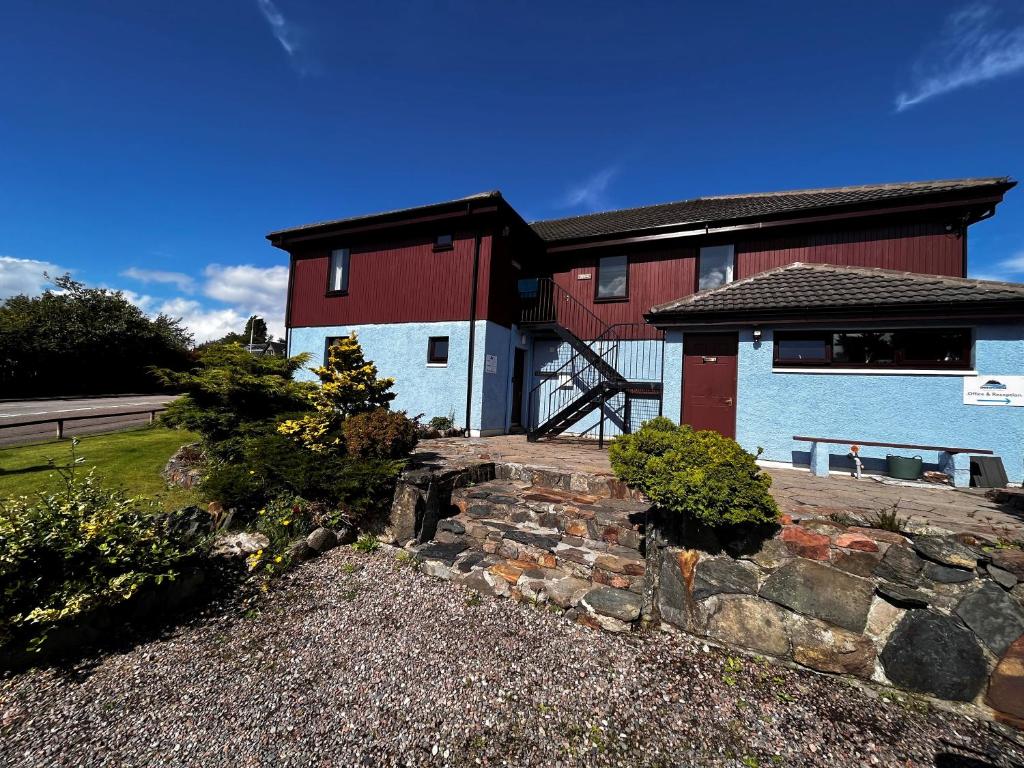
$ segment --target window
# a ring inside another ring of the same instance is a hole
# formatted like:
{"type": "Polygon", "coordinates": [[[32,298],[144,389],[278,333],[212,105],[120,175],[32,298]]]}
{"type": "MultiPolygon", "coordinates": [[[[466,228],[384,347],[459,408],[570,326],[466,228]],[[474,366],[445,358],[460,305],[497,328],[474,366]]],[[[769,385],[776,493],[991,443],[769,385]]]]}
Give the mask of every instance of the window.
{"type": "Polygon", "coordinates": [[[347,293],[349,284],[349,267],[350,255],[348,249],[336,249],[331,252],[328,277],[328,293],[342,294],[347,293]]]}
{"type": "Polygon", "coordinates": [[[437,251],[453,249],[453,235],[449,234],[443,234],[436,236],[434,244],[434,250],[437,251]]]}
{"type": "Polygon", "coordinates": [[[698,266],[698,291],[716,288],[733,281],[734,245],[720,245],[700,248],[698,266]]]}
{"type": "Polygon", "coordinates": [[[971,361],[972,335],[970,329],[915,329],[911,330],[873,330],[794,332],[780,331],[775,334],[774,361],[775,366],[812,366],[877,369],[894,368],[919,369],[969,369],[971,361]]]}
{"type": "Polygon", "coordinates": [[[347,336],[338,336],[334,337],[326,337],[325,341],[324,360],[325,367],[329,361],[329,354],[330,348],[340,343],[341,341],[350,338],[347,336]]]}
{"type": "Polygon", "coordinates": [[[625,255],[600,258],[598,266],[598,274],[596,284],[596,300],[602,300],[626,299],[628,295],[628,259],[625,255]]]}
{"type": "Polygon", "coordinates": [[[449,345],[449,337],[430,337],[428,343],[428,364],[433,365],[447,365],[448,361],[449,345]]]}

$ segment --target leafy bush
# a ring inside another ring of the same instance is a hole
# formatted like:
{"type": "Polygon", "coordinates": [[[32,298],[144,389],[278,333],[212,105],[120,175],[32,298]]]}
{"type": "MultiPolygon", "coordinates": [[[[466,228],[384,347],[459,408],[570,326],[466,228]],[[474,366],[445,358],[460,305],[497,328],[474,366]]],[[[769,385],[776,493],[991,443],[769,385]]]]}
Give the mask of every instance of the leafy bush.
{"type": "Polygon", "coordinates": [[[769,492],[771,478],[760,471],[753,455],[745,451],[733,440],[712,431],[695,431],[687,426],[678,426],[661,417],[645,423],[637,433],[617,437],[610,447],[611,465],[617,476],[629,485],[641,491],[659,508],[679,514],[685,519],[713,527],[746,523],[760,524],[774,522],[779,510],[769,492]]]}
{"type": "Polygon", "coordinates": [[[429,420],[428,425],[429,429],[437,432],[444,433],[451,431],[455,428],[454,419],[454,414],[443,417],[434,417],[429,420]]]}
{"type": "Polygon", "coordinates": [[[103,488],[91,470],[83,479],[75,474],[76,459],[69,468],[57,468],[66,482],[63,492],[0,501],[0,644],[5,636],[18,633],[44,638],[51,628],[72,621],[96,609],[121,604],[132,599],[142,588],[178,578],[189,561],[198,555],[204,542],[168,525],[158,503],[141,498],[128,498],[122,491],[103,488]]]}
{"type": "Polygon", "coordinates": [[[197,359],[196,367],[185,373],[159,369],[155,373],[165,385],[185,391],[185,396],[170,404],[162,417],[162,421],[171,426],[179,426],[201,433],[206,451],[215,459],[237,460],[243,455],[242,446],[247,438],[274,432],[282,416],[303,412],[308,409],[307,396],[316,387],[311,383],[293,381],[293,375],[309,358],[305,355],[288,358],[253,355],[237,344],[216,344],[203,349],[197,359]]]}
{"type": "Polygon", "coordinates": [[[418,441],[417,424],[402,412],[397,412],[382,408],[373,411],[354,415],[345,420],[342,427],[346,450],[350,456],[362,458],[385,459],[395,459],[408,456],[418,441]]]}
{"type": "Polygon", "coordinates": [[[377,379],[377,367],[371,362],[366,361],[356,336],[342,338],[329,349],[327,365],[313,370],[321,379],[321,386],[307,391],[306,398],[313,411],[301,418],[286,420],[279,427],[279,432],[290,437],[306,448],[317,453],[341,453],[345,451],[342,424],[351,416],[387,407],[397,394],[389,392],[395,381],[391,378],[377,379]]]}

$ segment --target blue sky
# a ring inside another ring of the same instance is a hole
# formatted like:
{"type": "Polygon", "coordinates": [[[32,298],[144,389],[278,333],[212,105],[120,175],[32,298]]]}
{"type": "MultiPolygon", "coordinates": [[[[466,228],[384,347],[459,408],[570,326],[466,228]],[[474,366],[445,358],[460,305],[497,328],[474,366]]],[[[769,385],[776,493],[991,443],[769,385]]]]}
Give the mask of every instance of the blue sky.
{"type": "MultiPolygon", "coordinates": [[[[284,0],[29,2],[5,0],[0,52],[0,295],[43,289],[42,271],[70,271],[81,281],[123,289],[145,309],[181,315],[200,339],[222,334],[256,311],[281,334],[287,261],[263,237],[268,230],[306,222],[439,200],[499,187],[526,218],[544,218],[714,194],[947,177],[1024,174],[1024,4],[1014,0],[973,3],[918,0],[846,3],[682,2],[429,2],[351,3],[284,0]]],[[[1024,189],[1015,189],[994,219],[972,228],[971,274],[1024,281],[1024,189]]]]}

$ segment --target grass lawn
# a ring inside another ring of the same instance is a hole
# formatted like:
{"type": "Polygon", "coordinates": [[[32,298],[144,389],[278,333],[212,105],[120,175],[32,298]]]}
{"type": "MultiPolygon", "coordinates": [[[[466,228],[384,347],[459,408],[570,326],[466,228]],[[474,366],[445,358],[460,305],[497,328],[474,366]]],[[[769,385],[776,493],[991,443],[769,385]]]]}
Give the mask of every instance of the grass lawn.
{"type": "MultiPolygon", "coordinates": [[[[200,501],[196,492],[178,488],[168,488],[159,473],[169,458],[180,446],[197,440],[198,436],[190,432],[156,426],[147,428],[80,438],[77,454],[84,459],[81,472],[95,465],[97,474],[106,484],[125,488],[131,495],[144,495],[160,499],[166,510],[174,509],[200,501]]],[[[60,465],[70,462],[71,440],[66,439],[27,446],[0,448],[0,499],[59,489],[62,481],[47,463],[51,457],[60,465]]]]}

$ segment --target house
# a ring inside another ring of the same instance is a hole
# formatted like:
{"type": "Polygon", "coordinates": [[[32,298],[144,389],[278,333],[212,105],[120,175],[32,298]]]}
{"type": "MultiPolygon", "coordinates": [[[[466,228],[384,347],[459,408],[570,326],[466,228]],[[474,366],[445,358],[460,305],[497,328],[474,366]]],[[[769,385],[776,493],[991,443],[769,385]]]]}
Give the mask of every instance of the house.
{"type": "Polygon", "coordinates": [[[824,468],[850,466],[848,441],[860,441],[866,466],[897,450],[922,453],[930,466],[946,461],[962,482],[968,454],[988,451],[1000,457],[1012,482],[1024,480],[1024,403],[1020,391],[1024,369],[1024,285],[967,279],[969,226],[991,216],[1015,182],[1004,177],[871,185],[703,198],[527,224],[499,192],[275,231],[267,239],[291,256],[286,319],[289,355],[308,351],[319,363],[333,340],[355,333],[383,374],[397,378],[395,407],[426,416],[449,416],[475,436],[524,430],[533,440],[565,432],[603,437],[629,431],[656,414],[733,436],[749,450],[764,449],[762,460],[824,468]],[[976,393],[990,379],[1008,388],[990,399],[976,393]]]}

